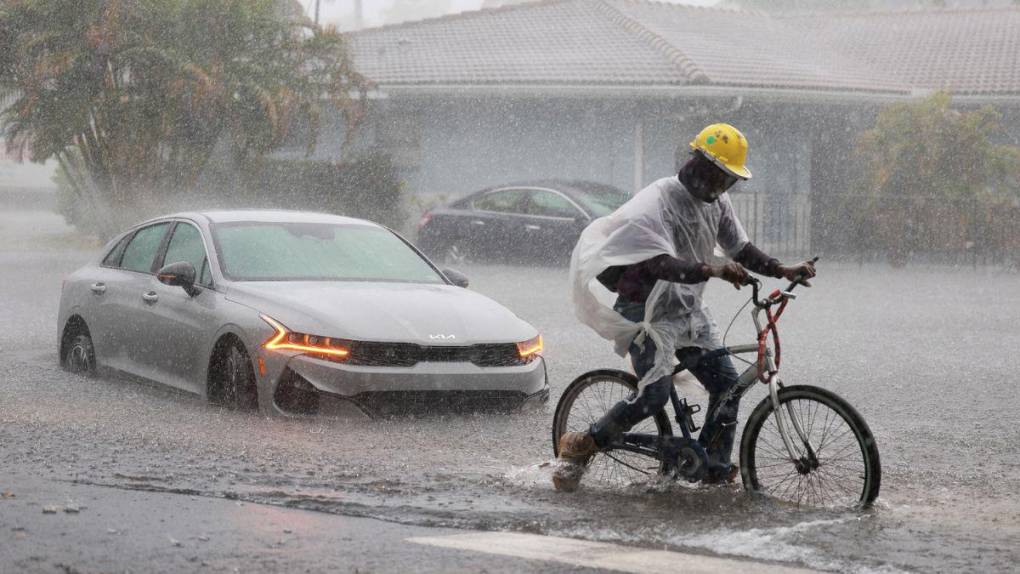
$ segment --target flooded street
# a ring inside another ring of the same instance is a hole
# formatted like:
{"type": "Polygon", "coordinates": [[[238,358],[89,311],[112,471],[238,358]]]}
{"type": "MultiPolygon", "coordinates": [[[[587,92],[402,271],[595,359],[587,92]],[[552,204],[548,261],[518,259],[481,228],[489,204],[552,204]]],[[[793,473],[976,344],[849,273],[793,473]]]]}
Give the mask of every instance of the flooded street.
{"type": "MultiPolygon", "coordinates": [[[[61,279],[95,254],[88,247],[61,248],[60,229],[43,216],[40,224],[17,227],[6,213],[0,287],[0,437],[0,467],[53,480],[264,503],[417,525],[528,532],[775,561],[831,571],[1009,571],[1020,559],[1020,408],[1015,377],[1020,370],[1020,273],[991,268],[906,267],[820,262],[814,289],[805,290],[783,318],[784,381],[819,385],[842,395],[864,416],[878,440],[883,470],[882,491],[874,509],[859,513],[782,509],[747,496],[739,486],[694,488],[655,481],[610,491],[588,488],[571,495],[554,492],[549,478],[551,412],[564,388],[579,374],[598,367],[625,367],[609,345],[572,317],[565,269],[469,265],[462,268],[474,289],[499,301],[537,327],[544,336],[552,397],[544,410],[507,416],[487,414],[370,420],[359,416],[269,419],[210,406],[199,397],[117,376],[86,379],[64,373],[56,363],[57,313],[61,279]],[[34,242],[23,241],[26,233],[47,235],[34,242]]],[[[719,282],[708,288],[708,301],[723,328],[748,295],[719,282]]],[[[747,342],[752,334],[747,316],[740,316],[727,343],[747,342]]],[[[764,394],[755,388],[741,406],[742,421],[764,394]]],[[[701,403],[707,395],[683,381],[681,393],[701,403]]]]}

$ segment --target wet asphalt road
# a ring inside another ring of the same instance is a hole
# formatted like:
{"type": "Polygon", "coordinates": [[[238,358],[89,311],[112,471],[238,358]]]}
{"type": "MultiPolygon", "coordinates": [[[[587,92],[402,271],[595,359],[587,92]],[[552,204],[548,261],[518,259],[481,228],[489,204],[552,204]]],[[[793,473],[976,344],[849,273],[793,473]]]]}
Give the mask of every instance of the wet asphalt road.
{"type": "MultiPolygon", "coordinates": [[[[545,335],[553,398],[545,411],[507,416],[480,415],[372,420],[358,418],[268,419],[211,408],[195,396],[114,376],[91,381],[67,375],[57,368],[55,319],[61,279],[93,254],[88,248],[64,249],[55,235],[43,241],[6,242],[0,253],[0,325],[0,467],[44,480],[257,502],[416,525],[532,532],[781,561],[834,571],[1011,571],[1020,559],[1020,415],[1015,373],[1020,372],[1020,273],[991,269],[908,268],[904,270],[821,262],[815,288],[804,293],[784,318],[784,381],[820,385],[841,394],[861,412],[877,437],[883,464],[882,494],[874,510],[862,513],[779,509],[751,499],[738,487],[693,489],[658,482],[604,492],[554,493],[544,464],[551,456],[549,429],[554,402],[573,377],[594,367],[624,365],[607,344],[574,320],[569,304],[564,269],[479,266],[464,269],[475,289],[502,302],[535,325],[545,335]]],[[[710,289],[709,301],[720,323],[726,324],[746,295],[720,283],[710,289]]],[[[738,322],[728,343],[748,337],[748,322],[738,322]]],[[[758,389],[743,403],[745,416],[763,394],[758,389]]],[[[0,540],[14,536],[5,527],[0,540]]],[[[696,400],[704,396],[684,386],[696,400]]]]}

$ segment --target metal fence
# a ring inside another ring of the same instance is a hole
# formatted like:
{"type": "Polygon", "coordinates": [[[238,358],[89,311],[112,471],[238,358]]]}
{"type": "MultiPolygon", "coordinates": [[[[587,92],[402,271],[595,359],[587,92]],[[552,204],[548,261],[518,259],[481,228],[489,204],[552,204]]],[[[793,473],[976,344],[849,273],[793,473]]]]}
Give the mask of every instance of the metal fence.
{"type": "Polygon", "coordinates": [[[991,197],[948,200],[924,197],[877,198],[852,194],[799,194],[737,193],[730,195],[733,205],[751,240],[765,252],[782,259],[804,258],[819,254],[829,257],[858,260],[885,260],[894,264],[929,263],[1020,266],[1020,198],[1012,200],[991,197]]]}
{"type": "Polygon", "coordinates": [[[768,254],[781,258],[785,257],[806,258],[812,255],[812,202],[810,196],[806,194],[735,193],[730,196],[738,217],[743,224],[751,241],[768,254]]]}
{"type": "Polygon", "coordinates": [[[815,213],[812,236],[817,248],[831,254],[864,259],[883,259],[895,264],[916,262],[977,265],[984,264],[1016,266],[1020,261],[1020,198],[1012,199],[992,195],[962,199],[913,196],[877,198],[851,194],[827,194],[813,198],[815,213]]]}

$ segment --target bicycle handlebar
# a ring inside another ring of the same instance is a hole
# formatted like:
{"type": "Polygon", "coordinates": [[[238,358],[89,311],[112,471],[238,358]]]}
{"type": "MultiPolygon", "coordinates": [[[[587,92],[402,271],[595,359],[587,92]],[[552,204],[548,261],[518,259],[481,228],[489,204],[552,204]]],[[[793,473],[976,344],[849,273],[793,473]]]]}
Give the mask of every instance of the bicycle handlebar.
{"type": "MultiPolygon", "coordinates": [[[[752,300],[755,306],[763,308],[769,306],[773,302],[769,299],[759,299],[759,292],[762,285],[761,281],[754,277],[748,276],[747,280],[743,284],[752,286],[752,300]]],[[[791,292],[799,285],[805,284],[805,278],[802,273],[788,286],[785,292],[791,292]]],[[[819,256],[815,256],[810,262],[815,263],[819,260],[819,256]]]]}
{"type": "MultiPolygon", "coordinates": [[[[797,285],[805,284],[805,278],[802,272],[790,285],[786,291],[791,293],[797,285]]],[[[816,256],[810,260],[811,264],[817,263],[820,257],[816,256]]]]}

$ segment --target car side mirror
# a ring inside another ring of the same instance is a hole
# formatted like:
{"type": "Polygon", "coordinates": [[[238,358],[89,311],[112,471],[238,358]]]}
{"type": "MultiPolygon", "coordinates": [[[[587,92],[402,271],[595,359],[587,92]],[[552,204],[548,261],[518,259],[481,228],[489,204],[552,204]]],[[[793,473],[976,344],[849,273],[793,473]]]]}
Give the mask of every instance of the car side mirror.
{"type": "Polygon", "coordinates": [[[165,285],[182,287],[192,298],[202,291],[195,286],[196,276],[196,270],[190,262],[182,261],[166,265],[157,272],[157,279],[165,285]]]}
{"type": "Polygon", "coordinates": [[[469,286],[469,279],[463,274],[456,270],[447,268],[442,270],[443,274],[456,286],[466,288],[469,286]]]}

